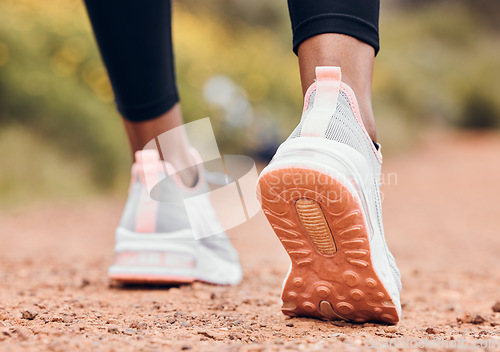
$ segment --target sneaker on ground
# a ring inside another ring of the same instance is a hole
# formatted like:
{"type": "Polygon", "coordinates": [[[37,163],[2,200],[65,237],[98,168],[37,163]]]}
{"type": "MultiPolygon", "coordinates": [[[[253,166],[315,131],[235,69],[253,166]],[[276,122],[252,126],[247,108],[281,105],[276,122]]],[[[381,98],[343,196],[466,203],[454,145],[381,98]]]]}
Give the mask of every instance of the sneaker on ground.
{"type": "Polygon", "coordinates": [[[162,284],[188,283],[200,281],[216,284],[236,284],[241,281],[242,273],[237,252],[233,247],[217,217],[209,199],[209,188],[205,179],[205,173],[198,153],[192,148],[191,153],[196,160],[198,171],[198,177],[195,187],[186,187],[180,179],[174,167],[170,164],[160,160],[157,150],[145,150],[136,152],[136,161],[132,167],[132,178],[127,202],[119,225],[116,231],[115,257],[113,265],[109,269],[109,279],[123,283],[158,283],[162,284]],[[195,209],[191,205],[188,215],[183,200],[192,197],[197,197],[195,209]],[[147,182],[156,185],[148,189],[147,182]]]}
{"type": "Polygon", "coordinates": [[[382,157],[379,145],[372,142],[363,124],[355,96],[351,88],[341,81],[341,72],[339,67],[316,67],[316,80],[307,91],[301,121],[288,139],[280,146],[271,162],[262,172],[259,178],[257,190],[264,213],[291,259],[291,267],[283,284],[282,301],[282,313],[292,316],[308,316],[322,319],[343,320],[358,322],[374,321],[395,324],[400,320],[401,313],[400,296],[401,285],[400,274],[393,257],[386,244],[383,227],[380,191],[380,181],[382,157]]]}

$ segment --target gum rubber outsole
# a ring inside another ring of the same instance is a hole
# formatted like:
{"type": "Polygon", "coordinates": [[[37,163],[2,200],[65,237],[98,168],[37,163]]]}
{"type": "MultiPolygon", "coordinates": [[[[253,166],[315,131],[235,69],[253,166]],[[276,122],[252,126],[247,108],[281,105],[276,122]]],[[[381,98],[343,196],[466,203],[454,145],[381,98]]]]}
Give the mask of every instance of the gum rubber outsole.
{"type": "Polygon", "coordinates": [[[279,239],[290,257],[292,266],[282,291],[282,313],[291,316],[305,316],[328,320],[344,320],[359,323],[370,321],[396,324],[399,320],[398,312],[387,291],[375,271],[372,264],[367,227],[360,202],[341,182],[330,176],[319,171],[300,167],[274,169],[261,176],[258,185],[263,211],[279,239]]]}
{"type": "Polygon", "coordinates": [[[193,277],[156,275],[136,274],[114,273],[112,274],[108,274],[109,279],[115,282],[122,284],[146,284],[169,285],[188,284],[196,281],[196,278],[193,277]]]}

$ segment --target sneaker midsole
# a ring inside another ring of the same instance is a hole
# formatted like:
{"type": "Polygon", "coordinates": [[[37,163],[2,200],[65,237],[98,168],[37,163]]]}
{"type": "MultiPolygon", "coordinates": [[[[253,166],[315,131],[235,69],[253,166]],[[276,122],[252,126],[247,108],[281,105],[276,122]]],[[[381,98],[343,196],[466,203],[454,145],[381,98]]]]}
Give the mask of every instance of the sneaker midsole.
{"type": "Polygon", "coordinates": [[[180,276],[190,276],[202,281],[223,284],[235,284],[241,281],[242,274],[239,262],[232,262],[218,255],[199,241],[190,236],[190,230],[173,233],[163,233],[146,234],[133,232],[118,226],[116,233],[115,256],[118,257],[126,253],[131,255],[152,254],[151,264],[146,261],[135,264],[125,264],[116,262],[109,269],[109,274],[121,274],[180,276]],[[183,265],[176,265],[176,259],[183,265]]]}

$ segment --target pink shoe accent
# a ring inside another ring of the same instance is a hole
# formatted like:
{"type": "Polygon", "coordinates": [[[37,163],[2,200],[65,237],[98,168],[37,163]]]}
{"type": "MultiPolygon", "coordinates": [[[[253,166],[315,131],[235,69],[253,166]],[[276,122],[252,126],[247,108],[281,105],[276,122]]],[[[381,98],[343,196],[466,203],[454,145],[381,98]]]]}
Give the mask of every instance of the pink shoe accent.
{"type": "Polygon", "coordinates": [[[316,89],[316,82],[315,82],[311,84],[306,92],[304,99],[303,113],[308,109],[309,105],[310,97],[312,94],[316,89]]]}
{"type": "MultiPolygon", "coordinates": [[[[347,95],[352,110],[366,137],[371,140],[360,114],[359,106],[355,95],[351,87],[341,81],[341,71],[340,67],[320,66],[316,68],[316,76],[317,80],[307,89],[304,99],[303,113],[309,108],[310,98],[313,92],[316,92],[313,109],[316,109],[318,102],[325,108],[329,109],[330,113],[336,109],[339,90],[347,95]]],[[[307,117],[301,132],[301,136],[323,137],[328,125],[324,126],[326,118],[327,114],[323,114],[321,120],[325,119],[322,123],[318,121],[312,122],[307,117]],[[314,130],[304,134],[304,126],[314,130]],[[319,131],[323,131],[323,135],[318,136],[319,131]]],[[[382,163],[383,159],[380,148],[378,150],[372,143],[371,147],[380,163],[382,163]]],[[[328,116],[328,124],[331,117],[332,116],[328,116]]]]}
{"type": "Polygon", "coordinates": [[[185,276],[172,276],[164,275],[142,274],[132,274],[119,273],[115,274],[109,274],[109,278],[118,282],[141,284],[139,283],[150,284],[175,284],[192,283],[197,280],[195,277],[185,276]]]}
{"type": "Polygon", "coordinates": [[[141,233],[154,233],[156,230],[156,221],[158,209],[158,202],[150,197],[151,190],[164,178],[160,176],[166,174],[175,182],[177,186],[185,191],[195,194],[204,183],[203,177],[202,160],[197,151],[192,147],[189,152],[192,156],[198,172],[198,181],[194,187],[189,187],[184,184],[180,178],[177,171],[173,165],[167,162],[162,161],[157,150],[153,149],[140,150],[135,153],[136,162],[132,165],[132,174],[131,187],[137,180],[137,174],[140,181],[145,187],[148,192],[144,192],[139,204],[136,221],[136,232],[141,233]]]}
{"type": "Polygon", "coordinates": [[[316,94],[314,100],[314,104],[311,111],[308,115],[303,124],[301,131],[301,136],[310,137],[324,137],[332,116],[332,111],[335,111],[337,103],[341,82],[341,71],[340,67],[322,66],[318,66],[316,69],[316,94]]]}
{"type": "MultiPolygon", "coordinates": [[[[352,110],[365,135],[370,141],[372,140],[368,133],[366,129],[360,113],[359,106],[355,95],[351,87],[341,81],[341,91],[347,95],[352,110]]],[[[381,148],[377,149],[372,142],[371,147],[380,163],[384,162],[381,152],[381,148]]]]}
{"type": "Polygon", "coordinates": [[[158,202],[150,197],[151,190],[159,181],[159,172],[161,169],[161,164],[158,151],[154,150],[143,150],[135,152],[136,163],[134,163],[135,171],[138,171],[142,183],[146,186],[147,192],[143,192],[138,207],[136,221],[136,227],[135,231],[139,233],[152,233],[156,232],[156,222],[158,210],[158,202]]]}

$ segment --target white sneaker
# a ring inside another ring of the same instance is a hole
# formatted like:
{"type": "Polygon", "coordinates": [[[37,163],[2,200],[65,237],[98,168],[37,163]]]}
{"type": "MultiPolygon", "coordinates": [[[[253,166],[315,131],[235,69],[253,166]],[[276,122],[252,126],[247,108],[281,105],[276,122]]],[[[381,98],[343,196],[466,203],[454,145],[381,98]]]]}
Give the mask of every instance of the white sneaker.
{"type": "Polygon", "coordinates": [[[341,72],[339,67],[316,67],[316,81],[306,92],[303,115],[299,124],[292,134],[279,148],[270,164],[261,173],[258,184],[258,194],[265,214],[291,259],[291,267],[283,285],[282,300],[282,313],[292,316],[308,316],[326,319],[341,319],[355,322],[376,321],[395,324],[400,320],[401,313],[400,298],[401,283],[400,274],[393,257],[387,247],[384,236],[379,183],[382,159],[379,146],[372,142],[363,124],[355,96],[351,88],[341,82],[341,72]]]}
{"type": "Polygon", "coordinates": [[[132,167],[132,177],[129,195],[119,226],[116,230],[115,259],[109,270],[110,279],[124,283],[144,282],[159,283],[189,283],[197,280],[215,284],[236,284],[241,281],[242,273],[237,252],[233,247],[217,218],[209,198],[209,189],[204,177],[204,171],[198,154],[193,148],[192,155],[197,160],[198,170],[198,182],[192,189],[184,185],[171,164],[161,161],[157,150],[144,150],[136,153],[136,161],[132,167]],[[198,196],[198,209],[191,209],[188,217],[183,199],[198,196]],[[157,185],[149,193],[146,181],[157,185]],[[199,240],[195,239],[194,233],[198,234],[197,238],[204,237],[199,240]]]}

